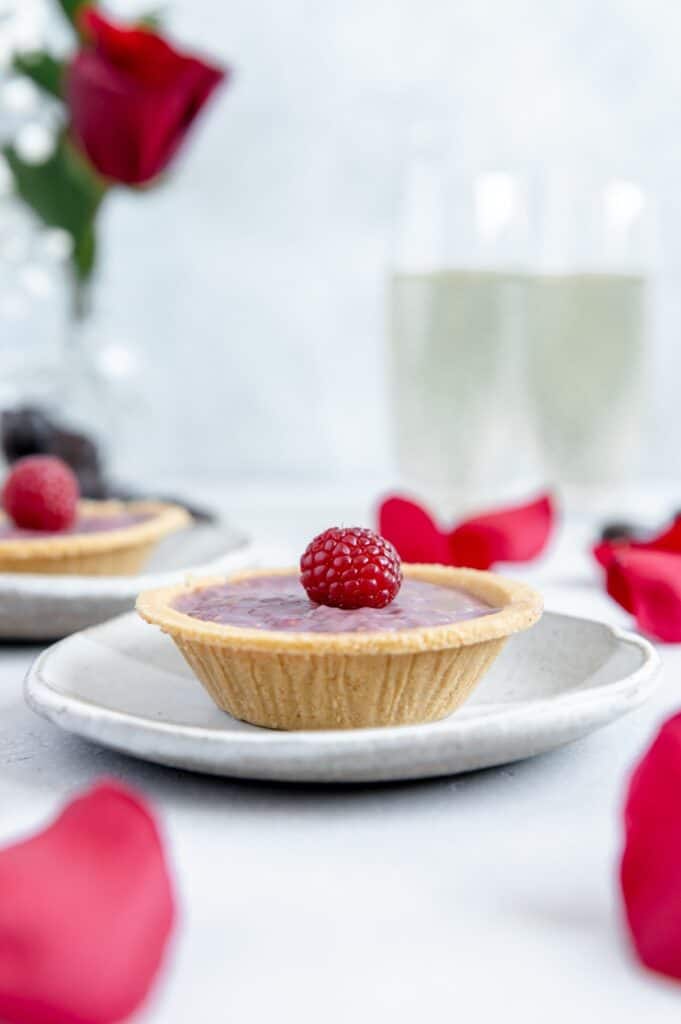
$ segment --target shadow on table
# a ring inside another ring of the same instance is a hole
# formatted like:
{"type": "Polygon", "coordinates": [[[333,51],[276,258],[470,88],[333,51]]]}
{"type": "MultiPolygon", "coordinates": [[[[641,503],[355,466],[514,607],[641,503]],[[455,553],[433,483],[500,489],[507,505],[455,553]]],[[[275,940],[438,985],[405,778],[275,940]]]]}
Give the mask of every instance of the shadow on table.
{"type": "Polygon", "coordinates": [[[537,756],[523,762],[456,775],[426,779],[363,783],[308,783],[242,779],[189,772],[144,761],[98,746],[78,737],[60,735],[59,740],[68,744],[68,760],[80,777],[84,772],[93,780],[104,775],[113,776],[148,793],[150,798],[203,807],[246,804],[254,810],[291,805],[297,808],[331,806],[335,801],[347,806],[361,804],[394,805],[407,800],[413,806],[415,796],[427,802],[445,795],[448,800],[464,795],[467,800],[493,788],[498,794],[500,781],[510,785],[527,775],[542,772],[542,765],[551,765],[551,775],[559,769],[566,754],[565,749],[537,756]]]}

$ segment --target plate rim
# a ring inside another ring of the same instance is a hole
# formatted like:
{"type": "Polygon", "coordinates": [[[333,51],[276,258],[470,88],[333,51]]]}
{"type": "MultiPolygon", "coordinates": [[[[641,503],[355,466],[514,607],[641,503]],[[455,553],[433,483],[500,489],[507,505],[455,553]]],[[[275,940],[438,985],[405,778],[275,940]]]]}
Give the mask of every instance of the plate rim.
{"type": "Polygon", "coordinates": [[[227,566],[230,559],[251,555],[257,548],[252,536],[225,517],[221,517],[213,527],[229,530],[234,539],[233,544],[218,555],[204,562],[156,571],[145,570],[137,574],[121,576],[76,576],[72,574],[0,573],[0,597],[20,593],[22,597],[40,600],[61,599],[72,600],[125,599],[136,596],[143,587],[167,585],[189,576],[206,572],[231,572],[231,568],[219,569],[223,564],[227,566]]]}
{"type": "Polygon", "coordinates": [[[180,741],[200,740],[212,748],[243,750],[269,758],[285,754],[307,761],[317,758],[323,750],[345,755],[357,746],[380,750],[407,742],[422,748],[424,738],[445,737],[450,740],[482,728],[500,717],[507,721],[530,715],[541,719],[559,705],[566,712],[577,712],[593,699],[601,697],[604,688],[621,706],[612,720],[642,704],[653,692],[661,663],[660,655],[648,639],[619,626],[586,617],[547,611],[544,616],[581,622],[600,627],[615,641],[637,649],[642,654],[642,663],[635,671],[602,687],[584,691],[574,690],[551,697],[522,702],[516,706],[491,704],[489,712],[479,716],[455,714],[441,722],[380,728],[345,730],[291,731],[260,730],[231,732],[212,727],[155,721],[130,712],[113,709],[55,690],[42,676],[44,666],[58,648],[73,642],[75,638],[100,629],[125,618],[133,619],[137,613],[132,612],[73,634],[49,646],[36,657],[25,676],[23,697],[33,711],[67,731],[96,741],[107,747],[115,746],[107,736],[94,735],[87,725],[127,726],[152,737],[172,737],[180,741]]]}

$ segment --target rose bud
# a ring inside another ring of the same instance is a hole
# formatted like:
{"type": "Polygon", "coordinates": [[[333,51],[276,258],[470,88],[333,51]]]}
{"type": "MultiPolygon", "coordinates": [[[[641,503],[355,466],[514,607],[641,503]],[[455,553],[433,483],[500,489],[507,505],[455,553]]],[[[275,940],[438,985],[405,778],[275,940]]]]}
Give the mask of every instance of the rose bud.
{"type": "Polygon", "coordinates": [[[175,50],[157,33],[144,28],[122,28],[108,21],[97,10],[87,7],[80,16],[79,22],[84,38],[84,44],[69,66],[66,78],[66,98],[69,109],[71,136],[100,174],[113,181],[129,185],[140,185],[150,181],[164,171],[183,143],[189,129],[211,94],[228,73],[198,59],[175,50]]]}

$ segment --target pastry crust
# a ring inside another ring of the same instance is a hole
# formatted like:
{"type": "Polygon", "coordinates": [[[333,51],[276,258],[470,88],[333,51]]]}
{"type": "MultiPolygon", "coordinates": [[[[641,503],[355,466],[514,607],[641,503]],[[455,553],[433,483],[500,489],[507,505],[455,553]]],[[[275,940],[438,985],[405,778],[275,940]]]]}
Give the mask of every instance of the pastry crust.
{"type": "MultiPolygon", "coordinates": [[[[148,515],[148,520],[94,533],[71,534],[47,533],[43,536],[26,538],[0,538],[0,571],[5,572],[46,574],[123,575],[136,573],[159,541],[165,536],[188,525],[192,519],[182,507],[154,501],[84,501],[79,502],[79,514],[89,517],[109,517],[121,514],[148,515]]],[[[0,522],[6,522],[6,517],[0,513],[0,522]]]]}
{"type": "MultiPolygon", "coordinates": [[[[542,597],[530,587],[492,573],[433,565],[402,565],[404,576],[446,586],[461,588],[500,609],[493,613],[446,625],[379,632],[315,633],[272,631],[239,627],[198,620],[172,607],[178,595],[226,581],[215,577],[146,592],[139,596],[136,609],[143,618],[169,634],[216,703],[236,717],[257,724],[279,729],[344,728],[424,722],[444,717],[463,702],[513,633],[529,628],[540,618],[543,607],[542,597]]],[[[231,575],[229,582],[255,576],[295,574],[296,570],[262,569],[231,575]]]]}

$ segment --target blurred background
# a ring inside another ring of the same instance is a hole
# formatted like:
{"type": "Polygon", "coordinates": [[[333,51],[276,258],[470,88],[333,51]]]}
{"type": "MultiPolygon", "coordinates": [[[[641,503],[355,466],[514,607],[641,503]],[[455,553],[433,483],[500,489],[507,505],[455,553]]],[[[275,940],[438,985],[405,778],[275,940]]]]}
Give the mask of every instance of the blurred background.
{"type": "MultiPolygon", "coordinates": [[[[232,67],[234,78],[208,110],[165,184],[147,192],[118,189],[103,209],[92,336],[105,386],[116,396],[108,438],[116,475],[132,480],[173,476],[243,481],[265,478],[315,484],[360,482],[373,490],[401,482],[449,516],[464,506],[550,483],[589,497],[679,472],[681,429],[677,384],[681,368],[681,70],[677,43],[681,14],[661,0],[524,0],[465,0],[450,6],[436,0],[288,1],[175,0],[162,6],[163,29],[173,38],[232,67]]],[[[0,397],[6,407],[20,401],[61,348],[60,234],[29,238],[32,216],[17,202],[6,173],[0,184],[0,397]]],[[[47,117],[10,68],[12,50],[65,46],[64,27],[49,0],[0,0],[0,122],[5,138],[38,152],[47,117]]],[[[106,11],[125,18],[140,14],[140,2],[110,2],[106,11]]]]}

